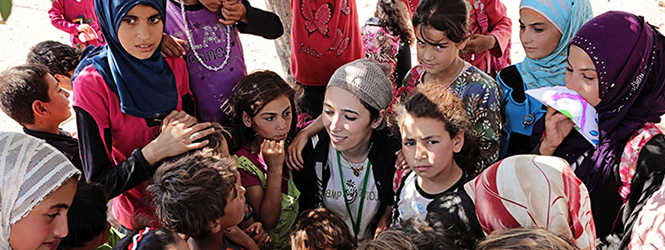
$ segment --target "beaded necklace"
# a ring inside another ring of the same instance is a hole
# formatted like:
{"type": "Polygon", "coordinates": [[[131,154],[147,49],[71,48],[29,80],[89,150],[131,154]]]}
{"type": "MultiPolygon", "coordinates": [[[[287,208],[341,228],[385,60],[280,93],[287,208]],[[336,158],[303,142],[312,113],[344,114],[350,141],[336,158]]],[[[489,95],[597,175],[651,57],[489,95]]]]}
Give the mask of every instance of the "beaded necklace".
{"type": "Polygon", "coordinates": [[[223,62],[220,66],[214,67],[210,66],[203,61],[196,50],[195,51],[192,35],[188,27],[188,23],[186,18],[184,0],[179,0],[181,9],[182,18],[184,23],[184,27],[187,39],[190,45],[191,50],[199,63],[207,69],[211,71],[218,71],[224,68],[224,67],[228,62],[230,55],[231,50],[230,43],[231,45],[230,38],[230,25],[225,25],[226,29],[226,52],[225,57],[223,62]]]}

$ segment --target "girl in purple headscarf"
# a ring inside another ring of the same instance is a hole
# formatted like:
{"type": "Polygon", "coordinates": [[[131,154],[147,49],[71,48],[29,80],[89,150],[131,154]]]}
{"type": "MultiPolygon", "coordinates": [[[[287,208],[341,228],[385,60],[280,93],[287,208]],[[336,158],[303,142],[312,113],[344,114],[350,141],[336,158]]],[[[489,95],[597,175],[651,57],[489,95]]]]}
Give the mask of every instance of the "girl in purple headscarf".
{"type": "Polygon", "coordinates": [[[611,11],[594,18],[582,27],[571,41],[565,78],[566,87],[577,92],[597,110],[600,136],[600,143],[595,149],[577,133],[570,133],[573,123],[564,115],[551,108],[546,113],[544,135],[533,134],[542,139],[536,149],[542,154],[562,157],[570,163],[576,174],[590,190],[591,202],[598,237],[603,237],[612,232],[621,234],[631,230],[634,219],[645,201],[661,185],[665,171],[665,137],[655,124],[665,112],[665,39],[657,29],[646,22],[643,17],[624,12],[611,11]],[[623,211],[617,216],[624,203],[623,211]]]}

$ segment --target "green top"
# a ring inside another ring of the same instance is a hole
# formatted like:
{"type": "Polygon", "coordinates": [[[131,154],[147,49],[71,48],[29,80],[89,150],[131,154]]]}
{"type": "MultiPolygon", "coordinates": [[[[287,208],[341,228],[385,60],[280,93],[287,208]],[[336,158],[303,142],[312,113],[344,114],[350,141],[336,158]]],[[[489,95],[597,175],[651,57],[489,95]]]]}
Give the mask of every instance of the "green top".
{"type": "Polygon", "coordinates": [[[124,235],[117,231],[115,228],[111,227],[109,231],[110,232],[108,242],[97,247],[96,250],[112,250],[113,246],[117,243],[123,238],[124,238],[124,235]]]}
{"type": "MultiPolygon", "coordinates": [[[[286,250],[290,249],[290,230],[296,219],[299,209],[299,200],[300,192],[294,184],[291,172],[289,171],[288,189],[287,194],[281,193],[281,211],[278,223],[276,227],[265,231],[271,236],[271,242],[268,243],[261,246],[262,249],[282,249],[286,250]]],[[[243,169],[257,176],[261,183],[262,188],[266,189],[267,181],[267,175],[258,168],[251,160],[244,156],[233,155],[238,163],[238,168],[243,169]]]]}

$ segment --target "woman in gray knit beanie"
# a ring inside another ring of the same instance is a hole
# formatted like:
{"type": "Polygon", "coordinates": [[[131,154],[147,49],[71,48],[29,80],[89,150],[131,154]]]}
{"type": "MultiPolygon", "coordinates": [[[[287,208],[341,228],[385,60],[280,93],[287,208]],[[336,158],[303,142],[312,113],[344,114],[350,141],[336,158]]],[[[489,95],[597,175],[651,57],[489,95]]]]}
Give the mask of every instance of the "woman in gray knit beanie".
{"type": "Polygon", "coordinates": [[[324,99],[323,112],[319,119],[325,129],[310,139],[302,152],[302,170],[294,172],[295,181],[301,191],[301,210],[321,206],[336,212],[344,219],[356,238],[371,238],[387,225],[390,215],[390,207],[393,202],[392,178],[395,170],[395,153],[400,147],[399,141],[389,136],[383,125],[386,109],[392,99],[392,86],[385,68],[374,62],[366,59],[360,59],[344,65],[335,71],[329,82],[324,99]]]}

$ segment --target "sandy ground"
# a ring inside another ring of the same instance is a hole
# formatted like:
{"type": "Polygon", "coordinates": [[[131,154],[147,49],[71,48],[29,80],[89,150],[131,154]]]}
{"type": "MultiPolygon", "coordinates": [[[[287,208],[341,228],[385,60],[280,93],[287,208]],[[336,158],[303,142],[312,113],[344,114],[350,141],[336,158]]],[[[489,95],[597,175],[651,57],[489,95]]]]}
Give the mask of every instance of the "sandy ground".
{"type": "MultiPolygon", "coordinates": [[[[46,40],[54,40],[69,44],[69,35],[53,27],[50,23],[47,12],[51,6],[50,0],[22,0],[14,2],[13,12],[6,24],[0,24],[0,43],[3,47],[0,51],[0,70],[24,63],[29,48],[39,42],[46,40]]],[[[622,10],[645,16],[649,22],[665,30],[665,0],[590,0],[595,14],[600,14],[609,10],[622,10]]],[[[241,35],[246,63],[250,72],[257,69],[269,69],[284,75],[272,41],[249,35],[241,35]]],[[[514,63],[523,60],[524,56],[518,37],[518,12],[519,0],[501,0],[507,6],[509,17],[513,20],[512,59],[514,63]]],[[[363,22],[373,15],[376,0],[356,0],[359,8],[359,19],[363,22]]],[[[0,111],[0,131],[20,131],[20,126],[0,111]]],[[[75,119],[71,118],[61,126],[68,131],[73,132],[76,130],[75,119]]],[[[254,0],[251,4],[259,8],[266,9],[263,0],[254,0]]]]}

